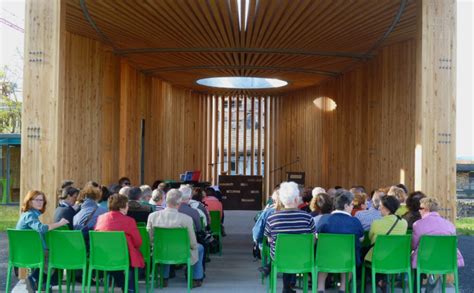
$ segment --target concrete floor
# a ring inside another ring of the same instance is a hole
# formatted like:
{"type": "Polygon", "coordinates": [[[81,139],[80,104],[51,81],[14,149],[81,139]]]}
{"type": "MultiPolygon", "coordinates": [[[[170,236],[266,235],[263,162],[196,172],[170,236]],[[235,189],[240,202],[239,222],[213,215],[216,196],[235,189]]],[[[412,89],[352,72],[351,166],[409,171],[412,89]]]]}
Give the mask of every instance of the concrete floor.
{"type": "MultiPolygon", "coordinates": [[[[223,238],[223,252],[221,257],[215,254],[211,255],[211,262],[207,264],[206,277],[202,287],[191,290],[194,292],[224,292],[228,293],[235,292],[266,292],[266,285],[261,285],[260,275],[257,269],[261,263],[253,261],[252,250],[251,228],[253,225],[253,219],[256,213],[252,211],[225,211],[225,228],[228,236],[223,238]]],[[[186,292],[186,283],[184,277],[184,270],[177,271],[176,278],[169,280],[169,287],[159,291],[166,292],[186,292]]],[[[15,288],[13,292],[25,292],[25,285],[21,280],[15,288]]],[[[474,292],[462,287],[465,287],[461,278],[461,292],[474,292]]],[[[282,282],[279,278],[277,292],[282,292],[282,282]]],[[[140,292],[145,292],[144,282],[140,282],[140,292]]],[[[448,288],[447,292],[454,292],[453,288],[448,288]]],[[[80,286],[76,286],[76,291],[79,292],[80,286]]],[[[335,290],[330,290],[326,292],[338,292],[335,290]]],[[[402,292],[399,288],[395,292],[402,292]]],[[[58,292],[57,287],[55,287],[55,292],[58,292]]],[[[1,287],[0,292],[5,289],[1,287]]],[[[367,291],[370,292],[370,285],[367,291]]]]}

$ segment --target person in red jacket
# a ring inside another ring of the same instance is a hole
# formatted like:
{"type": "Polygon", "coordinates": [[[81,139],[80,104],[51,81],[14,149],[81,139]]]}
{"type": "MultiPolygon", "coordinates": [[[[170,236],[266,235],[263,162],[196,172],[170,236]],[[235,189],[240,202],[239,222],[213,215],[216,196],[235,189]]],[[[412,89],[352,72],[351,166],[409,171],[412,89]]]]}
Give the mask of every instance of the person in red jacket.
{"type": "MultiPolygon", "coordinates": [[[[128,197],[124,195],[114,194],[108,198],[108,204],[109,212],[99,216],[95,229],[97,231],[124,231],[126,236],[129,253],[131,270],[134,268],[144,268],[144,259],[139,249],[142,243],[141,237],[134,219],[126,215],[128,211],[128,197]]],[[[123,291],[124,285],[124,274],[121,272],[111,272],[111,274],[114,278],[118,286],[120,286],[123,291]]],[[[134,283],[134,275],[133,271],[130,271],[129,276],[129,288],[128,292],[135,292],[134,283]]]]}

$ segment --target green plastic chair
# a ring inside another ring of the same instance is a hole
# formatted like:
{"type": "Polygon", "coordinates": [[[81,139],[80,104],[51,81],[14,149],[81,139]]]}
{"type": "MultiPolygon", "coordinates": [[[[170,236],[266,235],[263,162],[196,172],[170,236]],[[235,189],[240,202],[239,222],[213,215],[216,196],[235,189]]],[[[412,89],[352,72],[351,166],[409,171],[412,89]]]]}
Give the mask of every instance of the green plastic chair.
{"type": "MultiPolygon", "coordinates": [[[[361,292],[365,292],[365,273],[366,267],[372,269],[372,292],[376,293],[376,273],[383,274],[392,274],[392,283],[391,292],[394,292],[394,280],[395,274],[403,273],[408,275],[409,292],[412,293],[413,288],[412,283],[412,279],[410,259],[411,251],[411,235],[378,235],[374,247],[372,262],[364,262],[362,269],[362,277],[361,292]]],[[[405,289],[403,285],[403,290],[405,293],[405,289]]]]}
{"type": "Polygon", "coordinates": [[[457,253],[457,236],[453,235],[452,236],[430,235],[422,235],[420,241],[417,256],[417,268],[416,272],[417,284],[417,292],[420,292],[420,274],[424,273],[427,274],[443,274],[442,286],[443,292],[445,292],[446,286],[446,274],[454,273],[455,281],[455,292],[459,293],[458,280],[457,253]]]}
{"type": "MultiPolygon", "coordinates": [[[[278,234],[275,246],[275,252],[274,259],[272,262],[271,277],[270,282],[271,292],[275,293],[277,285],[277,273],[280,272],[294,274],[303,274],[304,290],[305,293],[308,291],[308,273],[312,274],[313,281],[317,278],[314,260],[314,234],[278,234]]],[[[316,292],[314,285],[311,291],[316,292]]]]}
{"type": "MultiPolygon", "coordinates": [[[[142,240],[142,244],[140,248],[140,251],[144,259],[145,265],[145,272],[146,292],[148,293],[149,291],[149,285],[150,269],[151,259],[150,244],[150,240],[149,235],[146,229],[146,227],[138,227],[142,240]]],[[[138,278],[136,278],[136,284],[135,288],[138,288],[138,278]]],[[[136,274],[138,273],[137,268],[135,268],[136,274]]]]}
{"type": "Polygon", "coordinates": [[[346,273],[346,289],[347,291],[349,280],[348,273],[352,273],[352,292],[356,293],[356,266],[355,245],[354,234],[333,234],[319,233],[318,236],[315,265],[316,271],[316,277],[313,281],[314,289],[318,286],[317,275],[319,272],[336,273],[346,273]]]}
{"type": "MultiPolygon", "coordinates": [[[[154,227],[154,233],[153,250],[151,291],[154,292],[154,285],[155,269],[157,264],[186,264],[187,268],[188,278],[187,291],[190,292],[192,285],[193,278],[192,277],[192,271],[190,247],[190,243],[187,228],[164,228],[154,227]]],[[[163,278],[164,266],[161,266],[160,283],[160,288],[163,288],[163,278]]]]}
{"type": "Polygon", "coordinates": [[[210,211],[210,222],[211,220],[210,226],[212,235],[218,237],[219,245],[219,254],[221,257],[222,253],[222,234],[221,219],[221,215],[220,211],[210,211]]]}
{"type": "MultiPolygon", "coordinates": [[[[126,238],[124,232],[107,232],[89,231],[90,245],[89,270],[88,271],[88,293],[90,290],[93,269],[96,271],[96,278],[98,277],[98,271],[104,271],[104,280],[108,280],[107,272],[110,271],[124,271],[125,275],[125,285],[124,291],[128,292],[129,262],[129,256],[126,238]]],[[[105,281],[105,291],[108,292],[108,281],[105,281]]],[[[98,292],[98,286],[96,285],[96,292],[98,292]]],[[[97,279],[95,284],[99,283],[97,279]]]]}
{"type": "Polygon", "coordinates": [[[87,268],[87,262],[85,242],[81,231],[54,230],[47,233],[49,245],[49,254],[47,278],[46,288],[49,288],[50,285],[52,269],[55,268],[59,270],[58,279],[59,290],[61,293],[62,283],[62,270],[66,270],[67,281],[66,279],[68,293],[72,282],[72,289],[74,293],[75,275],[73,270],[82,270],[83,277],[82,282],[82,288],[81,292],[85,292],[85,284],[87,268]]]}
{"type": "Polygon", "coordinates": [[[40,235],[36,230],[23,230],[7,229],[7,236],[9,240],[9,253],[7,277],[6,292],[10,292],[11,278],[11,274],[14,267],[35,269],[33,268],[38,268],[40,272],[39,274],[38,287],[39,291],[41,291],[43,279],[44,257],[44,252],[40,235]]]}
{"type": "MultiPolygon", "coordinates": [[[[270,253],[270,249],[268,244],[268,240],[266,236],[263,236],[262,246],[261,255],[261,261],[262,267],[264,267],[269,263],[270,259],[269,255],[270,253]]],[[[261,275],[261,279],[263,285],[264,283],[265,275],[262,271],[261,275]]]]}
{"type": "Polygon", "coordinates": [[[146,227],[147,225],[147,223],[145,222],[137,222],[136,225],[137,223],[137,227],[146,227]]]}

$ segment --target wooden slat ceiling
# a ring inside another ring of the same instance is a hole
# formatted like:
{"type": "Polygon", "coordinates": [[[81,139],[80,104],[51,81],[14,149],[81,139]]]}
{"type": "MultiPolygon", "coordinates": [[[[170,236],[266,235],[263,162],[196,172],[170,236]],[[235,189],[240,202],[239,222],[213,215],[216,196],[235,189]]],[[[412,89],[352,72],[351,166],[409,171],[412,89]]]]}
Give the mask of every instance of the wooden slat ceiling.
{"type": "Polygon", "coordinates": [[[157,0],[153,1],[67,0],[67,31],[99,40],[109,45],[116,53],[127,57],[132,65],[146,73],[154,75],[177,85],[203,92],[218,92],[220,91],[195,84],[196,79],[208,77],[227,76],[249,76],[279,78],[288,81],[289,85],[280,89],[251,91],[255,94],[279,94],[318,84],[329,77],[338,75],[375,54],[379,47],[414,37],[416,22],[416,0],[238,0],[157,0]]]}

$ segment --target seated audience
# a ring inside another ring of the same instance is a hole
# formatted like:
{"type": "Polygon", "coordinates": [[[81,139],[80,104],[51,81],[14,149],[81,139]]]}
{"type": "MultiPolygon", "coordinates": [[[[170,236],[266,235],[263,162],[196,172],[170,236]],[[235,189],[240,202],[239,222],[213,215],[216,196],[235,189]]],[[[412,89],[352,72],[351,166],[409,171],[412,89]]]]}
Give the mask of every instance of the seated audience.
{"type": "Polygon", "coordinates": [[[324,188],[320,187],[316,187],[312,189],[311,193],[313,198],[315,198],[318,194],[322,193],[326,193],[326,190],[324,188]]]}
{"type": "Polygon", "coordinates": [[[140,188],[142,195],[140,201],[141,204],[146,205],[152,206],[152,209],[154,209],[154,205],[150,204],[150,200],[152,195],[152,190],[150,186],[146,185],[141,185],[140,188]]]}
{"type": "MultiPolygon", "coordinates": [[[[358,267],[361,263],[361,259],[360,255],[361,245],[360,240],[364,235],[364,230],[359,220],[351,216],[353,196],[353,194],[347,190],[339,189],[336,194],[336,197],[334,203],[335,209],[328,218],[320,220],[320,226],[317,232],[320,233],[349,234],[355,234],[355,241],[356,263],[358,267]]],[[[325,282],[327,277],[327,273],[319,273],[318,280],[318,291],[325,291],[325,282]]],[[[341,276],[341,285],[339,289],[341,291],[345,291],[346,274],[342,273],[341,276]]]]}
{"type": "Polygon", "coordinates": [[[406,200],[406,196],[407,196],[404,190],[404,189],[401,188],[396,186],[391,186],[390,189],[387,194],[389,196],[395,196],[398,200],[400,202],[400,206],[398,210],[397,210],[395,214],[401,217],[403,217],[408,211],[408,209],[405,202],[406,200]]]}
{"type": "Polygon", "coordinates": [[[223,208],[222,204],[218,199],[216,196],[216,192],[215,191],[212,187],[209,187],[205,189],[205,195],[203,201],[204,205],[207,207],[208,212],[213,211],[220,211],[221,215],[221,222],[223,222],[223,208]]]}
{"type": "Polygon", "coordinates": [[[201,188],[197,187],[199,188],[194,188],[192,192],[192,197],[189,203],[192,208],[197,209],[200,215],[200,217],[204,217],[204,226],[207,227],[210,222],[210,217],[205,205],[202,202],[204,193],[201,188]]]}
{"type": "Polygon", "coordinates": [[[129,178],[127,177],[121,177],[118,182],[119,186],[123,187],[127,186],[131,186],[131,182],[129,178]]]}
{"type": "Polygon", "coordinates": [[[201,231],[202,229],[200,221],[200,217],[199,212],[195,209],[192,208],[189,204],[189,202],[191,198],[192,190],[189,186],[185,185],[181,185],[179,189],[182,195],[181,200],[181,204],[178,210],[181,213],[185,214],[189,216],[193,219],[193,221],[195,232],[201,231]]]}
{"type": "MultiPolygon", "coordinates": [[[[144,260],[140,251],[140,247],[142,243],[142,240],[136,224],[133,218],[127,216],[128,208],[128,199],[125,195],[115,194],[108,198],[108,206],[109,212],[106,213],[99,216],[95,229],[97,231],[124,231],[126,236],[128,251],[129,251],[130,267],[128,287],[128,292],[135,292],[134,272],[134,268],[144,268],[144,260]]],[[[120,271],[111,272],[118,286],[124,290],[124,273],[120,271]]]]}
{"type": "Polygon", "coordinates": [[[300,194],[302,194],[301,201],[301,202],[298,207],[299,209],[308,213],[311,213],[310,204],[311,201],[313,197],[310,189],[304,189],[300,190],[300,194]]]}
{"type": "Polygon", "coordinates": [[[73,230],[73,218],[77,211],[75,208],[75,204],[79,194],[79,189],[70,186],[63,189],[61,196],[59,197],[60,201],[57,208],[56,207],[55,213],[53,219],[55,222],[59,222],[63,218],[68,220],[68,225],[70,230],[73,230]]]}
{"type": "Polygon", "coordinates": [[[80,192],[79,194],[78,201],[82,202],[80,211],[74,216],[73,221],[73,225],[75,230],[81,230],[86,240],[86,244],[88,247],[89,230],[93,230],[96,224],[98,217],[102,214],[106,213],[107,210],[99,206],[97,202],[101,197],[101,191],[98,184],[94,182],[88,182],[80,192]]]}
{"type": "MultiPolygon", "coordinates": [[[[39,216],[45,212],[47,204],[47,200],[43,192],[34,190],[30,190],[26,195],[22,203],[20,217],[16,225],[17,230],[36,230],[40,235],[45,253],[47,259],[47,249],[45,238],[47,232],[68,224],[69,224],[68,219],[62,218],[57,222],[50,224],[44,224],[39,220],[39,216]]],[[[30,275],[25,279],[28,292],[33,292],[37,290],[37,286],[39,279],[39,269],[33,269],[30,275]]],[[[43,285],[45,285],[46,279],[46,273],[43,276],[43,285]]],[[[57,278],[53,278],[53,280],[57,280],[57,278]]],[[[45,264],[47,264],[47,260],[46,260],[45,264]]]]}
{"type": "Polygon", "coordinates": [[[379,209],[380,209],[381,198],[382,196],[383,198],[384,194],[381,190],[377,190],[373,192],[372,201],[372,206],[367,210],[363,211],[359,211],[355,216],[361,223],[364,229],[364,231],[366,231],[370,230],[370,228],[374,220],[376,220],[382,218],[382,215],[379,209]]]}
{"type": "Polygon", "coordinates": [[[149,202],[152,205],[154,205],[154,211],[157,211],[162,210],[165,208],[164,205],[164,192],[161,190],[157,188],[158,189],[153,190],[151,198],[149,202]]]}
{"type": "Polygon", "coordinates": [[[353,216],[355,216],[356,213],[360,211],[364,211],[368,208],[367,207],[366,201],[367,197],[366,193],[358,191],[356,191],[355,193],[354,191],[353,208],[351,214],[353,216]]]}
{"type": "MultiPolygon", "coordinates": [[[[397,199],[393,196],[382,196],[380,204],[380,213],[384,216],[380,219],[373,221],[369,233],[369,237],[371,244],[375,244],[376,239],[378,235],[402,235],[406,234],[407,226],[407,222],[403,219],[394,213],[399,209],[400,204],[397,199]]],[[[372,260],[372,256],[373,248],[371,248],[366,255],[365,258],[368,262],[372,260]]]]}
{"type": "Polygon", "coordinates": [[[138,187],[132,187],[129,191],[128,196],[129,200],[128,205],[129,207],[128,212],[128,216],[132,218],[137,222],[142,222],[146,223],[149,215],[153,211],[151,206],[149,205],[145,205],[140,202],[142,195],[141,189],[138,187]]]}
{"type": "Polygon", "coordinates": [[[310,205],[311,209],[316,216],[312,217],[315,225],[317,231],[319,227],[321,219],[324,219],[330,216],[330,215],[333,210],[333,201],[330,196],[326,193],[321,193],[313,197],[313,198],[310,205]]]}
{"type": "MultiPolygon", "coordinates": [[[[164,210],[154,212],[149,216],[147,224],[147,229],[150,235],[150,240],[153,244],[154,232],[154,227],[173,228],[183,227],[187,229],[190,241],[191,261],[193,265],[193,287],[201,287],[203,278],[204,278],[203,263],[204,249],[202,245],[197,243],[197,242],[193,227],[193,219],[187,215],[177,212],[180,205],[182,195],[180,191],[176,189],[171,189],[168,193],[166,198],[167,206],[164,210]]],[[[164,272],[165,286],[167,286],[169,275],[169,265],[164,265],[164,272]]]]}
{"type": "MultiPolygon", "coordinates": [[[[311,215],[298,209],[300,198],[298,185],[294,182],[284,182],[280,185],[279,194],[279,201],[283,204],[284,208],[280,211],[274,213],[268,217],[264,233],[264,237],[267,237],[270,245],[270,254],[273,259],[274,257],[276,241],[279,233],[301,234],[308,233],[316,234],[316,230],[311,215]]],[[[283,273],[283,292],[297,292],[292,288],[294,285],[297,277],[293,274],[283,273]]]]}
{"type": "MultiPolygon", "coordinates": [[[[456,228],[451,222],[444,218],[438,213],[439,205],[438,201],[433,197],[425,197],[420,200],[420,207],[421,219],[417,221],[413,224],[412,243],[412,247],[413,251],[412,256],[412,267],[416,269],[417,261],[417,256],[418,248],[421,236],[426,235],[456,235],[456,228]]],[[[457,261],[458,267],[464,267],[464,259],[458,248],[457,255],[457,261]]]]}
{"type": "Polygon", "coordinates": [[[426,197],[424,193],[420,191],[415,191],[409,195],[406,201],[406,205],[408,209],[408,212],[402,217],[407,221],[408,225],[408,229],[412,229],[413,227],[414,222],[418,221],[421,217],[420,210],[420,200],[425,197],[426,197]]]}
{"type": "Polygon", "coordinates": [[[108,210],[108,199],[112,194],[109,189],[105,186],[102,186],[101,189],[101,193],[102,195],[100,200],[99,201],[99,206],[100,206],[105,209],[108,210]]]}
{"type": "Polygon", "coordinates": [[[264,235],[264,232],[268,218],[271,215],[276,211],[279,200],[278,198],[279,196],[279,188],[276,188],[271,196],[272,200],[272,204],[264,209],[260,214],[252,230],[252,234],[254,243],[257,243],[260,249],[262,248],[263,239],[264,235]]]}

